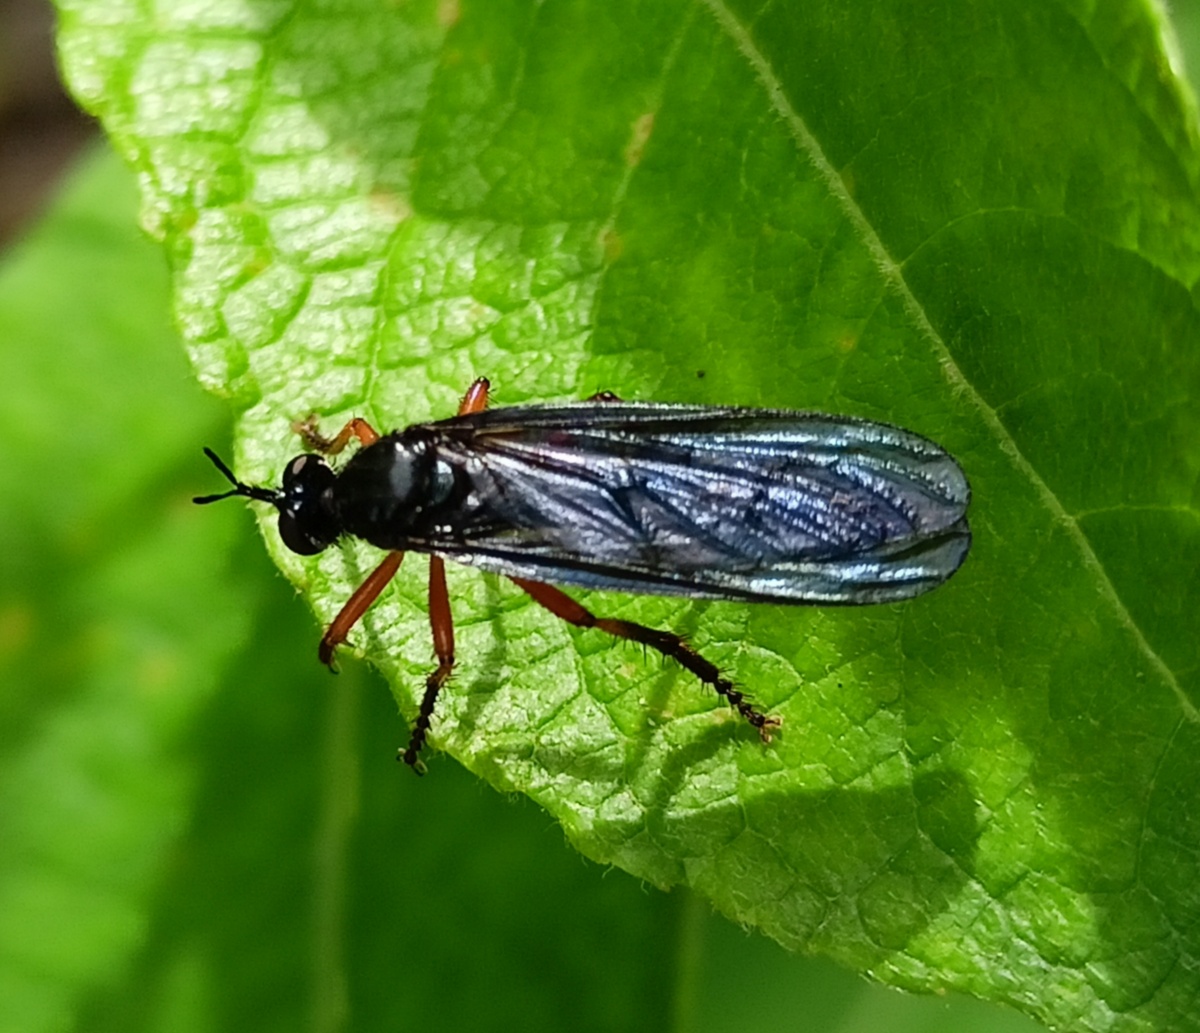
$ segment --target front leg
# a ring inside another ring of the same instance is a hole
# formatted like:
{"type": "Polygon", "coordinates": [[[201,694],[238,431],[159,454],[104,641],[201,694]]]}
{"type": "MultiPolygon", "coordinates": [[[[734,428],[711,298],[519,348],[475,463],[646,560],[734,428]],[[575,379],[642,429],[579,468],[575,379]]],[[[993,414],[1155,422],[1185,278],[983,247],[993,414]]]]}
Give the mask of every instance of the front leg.
{"type": "Polygon", "coordinates": [[[381,435],[365,420],[356,416],[348,421],[335,437],[327,438],[321,435],[318,426],[318,419],[315,414],[311,414],[303,420],[294,422],[291,428],[301,439],[307,449],[325,455],[336,455],[346,447],[352,438],[357,438],[363,447],[376,443],[381,435]]]}
{"type": "Polygon", "coordinates": [[[352,628],[371,606],[399,569],[404,553],[400,551],[389,552],[379,565],[355,591],[330,624],[321,641],[319,648],[319,660],[335,671],[334,656],[337,646],[344,642],[352,628]]]}

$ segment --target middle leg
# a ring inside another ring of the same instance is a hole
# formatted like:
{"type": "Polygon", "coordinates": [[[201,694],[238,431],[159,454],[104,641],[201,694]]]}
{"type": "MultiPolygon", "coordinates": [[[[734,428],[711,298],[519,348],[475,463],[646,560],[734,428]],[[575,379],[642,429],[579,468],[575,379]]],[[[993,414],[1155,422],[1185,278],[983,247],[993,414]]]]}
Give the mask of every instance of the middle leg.
{"type": "MultiPolygon", "coordinates": [[[[433,641],[438,667],[428,678],[416,721],[408,745],[397,757],[422,775],[426,769],[419,755],[426,741],[438,695],[451,676],[455,662],[453,620],[450,608],[443,557],[430,554],[428,607],[433,641]]],[[[490,384],[486,378],[477,378],[459,403],[459,415],[480,411],[486,408],[490,384]]]]}
{"type": "Polygon", "coordinates": [[[439,556],[431,554],[429,572],[429,612],[432,635],[438,667],[428,676],[417,719],[413,727],[408,745],[396,758],[411,766],[417,774],[424,774],[425,766],[418,756],[426,740],[438,695],[451,676],[455,662],[453,621],[449,603],[444,560],[439,556]]]}

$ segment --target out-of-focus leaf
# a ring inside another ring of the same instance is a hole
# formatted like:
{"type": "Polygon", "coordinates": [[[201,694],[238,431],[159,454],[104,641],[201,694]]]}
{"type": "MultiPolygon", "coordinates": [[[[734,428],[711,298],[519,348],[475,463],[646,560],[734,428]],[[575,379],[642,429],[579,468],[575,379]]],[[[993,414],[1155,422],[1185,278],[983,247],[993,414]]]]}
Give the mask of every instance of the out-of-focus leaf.
{"type": "Polygon", "coordinates": [[[220,408],[187,388],[186,366],[174,356],[163,260],[129,222],[136,199],[127,173],[111,157],[78,178],[62,204],[0,271],[0,341],[4,374],[0,423],[5,443],[5,487],[0,519],[0,759],[0,1029],[33,1031],[66,1028],[85,990],[116,978],[146,932],[158,872],[174,837],[186,821],[197,772],[180,747],[217,686],[219,669],[241,642],[246,615],[258,606],[252,585],[226,582],[215,562],[238,538],[236,519],[201,520],[187,504],[179,479],[181,455],[220,424],[220,408]]]}

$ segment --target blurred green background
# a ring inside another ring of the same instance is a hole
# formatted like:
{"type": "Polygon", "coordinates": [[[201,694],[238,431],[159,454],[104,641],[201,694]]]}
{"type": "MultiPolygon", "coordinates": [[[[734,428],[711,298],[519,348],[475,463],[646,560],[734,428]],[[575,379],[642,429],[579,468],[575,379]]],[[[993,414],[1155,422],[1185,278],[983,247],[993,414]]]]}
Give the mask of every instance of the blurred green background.
{"type": "MultiPolygon", "coordinates": [[[[164,256],[135,229],[137,199],[133,179],[52,85],[47,12],[33,3],[11,5],[0,24],[6,44],[0,150],[6,252],[0,270],[0,338],[5,495],[0,507],[0,998],[0,1033],[49,1030],[632,1029],[1015,1033],[1039,1028],[1016,1013],[963,998],[920,998],[880,988],[821,960],[794,957],[714,916],[686,892],[661,893],[580,859],[550,820],[523,799],[502,797],[449,761],[434,759],[431,777],[418,782],[391,759],[406,730],[385,685],[352,661],[335,680],[314,663],[315,621],[268,560],[248,514],[237,505],[198,511],[189,497],[214,487],[199,446],[228,452],[228,411],[193,382],[171,322],[164,256]]],[[[1194,69],[1200,64],[1200,17],[1190,3],[1174,11],[1194,69]]]]}

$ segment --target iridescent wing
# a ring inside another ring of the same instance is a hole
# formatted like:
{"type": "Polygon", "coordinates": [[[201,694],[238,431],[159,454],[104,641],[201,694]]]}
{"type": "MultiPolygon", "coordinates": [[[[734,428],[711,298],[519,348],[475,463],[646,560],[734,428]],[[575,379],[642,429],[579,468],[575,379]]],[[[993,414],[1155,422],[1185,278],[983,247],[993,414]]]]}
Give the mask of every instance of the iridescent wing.
{"type": "Polygon", "coordinates": [[[946,451],[923,437],[885,424],[819,413],[591,401],[574,405],[518,407],[485,411],[424,425],[437,436],[437,458],[463,471],[471,489],[453,535],[427,543],[428,549],[509,576],[632,592],[796,603],[864,604],[911,598],[943,583],[960,566],[971,544],[966,512],[971,493],[963,470],[946,451]]]}

